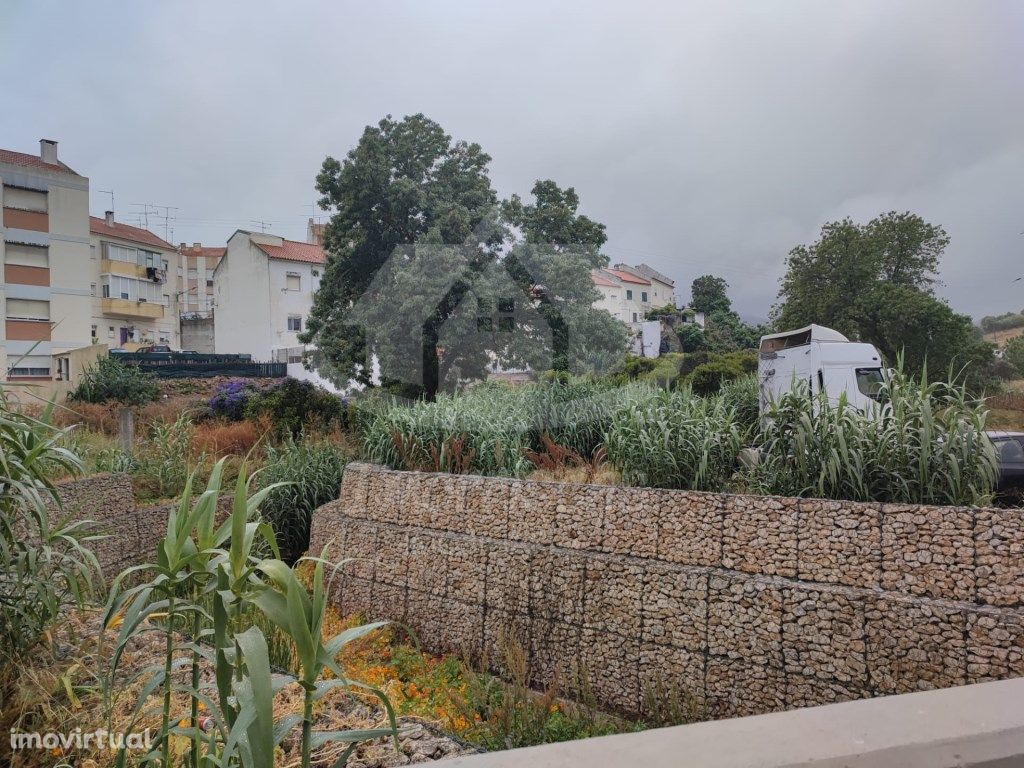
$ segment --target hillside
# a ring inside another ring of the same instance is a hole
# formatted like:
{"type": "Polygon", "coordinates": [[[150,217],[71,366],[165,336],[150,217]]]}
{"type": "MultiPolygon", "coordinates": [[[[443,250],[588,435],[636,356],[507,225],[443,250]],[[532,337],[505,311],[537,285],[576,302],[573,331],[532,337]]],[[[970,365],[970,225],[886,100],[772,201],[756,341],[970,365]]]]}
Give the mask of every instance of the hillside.
{"type": "Polygon", "coordinates": [[[1004,346],[1009,340],[1018,336],[1024,335],[1024,326],[1019,327],[992,331],[983,335],[984,339],[999,346],[1004,346]]]}

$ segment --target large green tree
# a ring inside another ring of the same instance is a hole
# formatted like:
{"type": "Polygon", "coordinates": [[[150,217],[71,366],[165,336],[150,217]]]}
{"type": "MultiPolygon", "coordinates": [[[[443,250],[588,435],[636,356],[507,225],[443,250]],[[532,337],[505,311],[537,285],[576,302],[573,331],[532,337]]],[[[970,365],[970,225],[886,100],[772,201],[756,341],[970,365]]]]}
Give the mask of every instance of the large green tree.
{"type": "Polygon", "coordinates": [[[316,346],[312,365],[337,382],[371,383],[373,363],[379,366],[383,383],[404,383],[406,392],[432,398],[438,392],[484,376],[489,364],[577,369],[595,354],[625,348],[625,328],[591,306],[598,295],[590,280],[590,268],[608,263],[600,253],[605,227],[579,214],[575,190],[560,188],[552,181],[537,182],[531,202],[515,197],[503,204],[498,201],[488,177],[489,156],[477,145],[454,140],[436,123],[420,114],[397,121],[389,117],[368,128],[343,161],[327,158],[317,179],[321,207],[333,213],[323,238],[328,260],[303,341],[316,346]]]}
{"type": "Polygon", "coordinates": [[[723,278],[708,274],[696,278],[691,285],[691,297],[690,306],[694,311],[709,315],[715,312],[731,312],[731,301],[727,294],[728,284],[723,278]]]}
{"type": "Polygon", "coordinates": [[[950,368],[965,374],[977,390],[987,384],[993,348],[981,340],[968,317],[957,313],[932,293],[941,256],[950,239],[943,229],[911,213],[888,212],[862,225],[847,219],[825,224],[816,243],[794,247],[787,258],[787,271],[779,290],[780,301],[773,312],[775,324],[779,329],[792,329],[813,323],[834,328],[849,337],[875,344],[891,363],[901,354],[909,370],[921,370],[926,362],[931,375],[945,375],[950,368]]]}

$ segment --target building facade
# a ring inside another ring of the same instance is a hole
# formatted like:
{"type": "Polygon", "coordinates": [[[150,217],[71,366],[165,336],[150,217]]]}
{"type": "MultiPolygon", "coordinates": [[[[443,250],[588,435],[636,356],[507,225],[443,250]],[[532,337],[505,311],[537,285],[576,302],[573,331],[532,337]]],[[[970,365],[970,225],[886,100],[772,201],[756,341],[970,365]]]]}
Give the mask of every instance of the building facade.
{"type": "Polygon", "coordinates": [[[239,230],[229,239],[225,253],[212,274],[215,309],[214,346],[217,353],[249,353],[255,360],[300,363],[305,348],[297,336],[304,330],[323,271],[326,256],[319,245],[288,240],[274,235],[239,230]]]}
{"type": "Polygon", "coordinates": [[[4,312],[0,328],[0,370],[7,381],[49,381],[59,376],[52,355],[91,344],[89,330],[92,320],[92,299],[89,286],[96,278],[90,253],[89,180],[59,161],[56,141],[41,140],[38,155],[0,149],[0,192],[4,223],[0,238],[0,311],[4,312]]]}
{"type": "Polygon", "coordinates": [[[191,247],[182,242],[178,247],[179,261],[173,283],[180,298],[181,317],[190,319],[207,318],[212,316],[214,305],[214,271],[226,252],[226,247],[208,247],[196,242],[191,247]]]}
{"type": "Polygon", "coordinates": [[[638,324],[643,322],[648,311],[668,305],[675,306],[674,281],[646,265],[642,264],[636,267],[623,264],[617,264],[612,267],[592,270],[592,280],[601,296],[594,306],[604,309],[618,319],[636,328],[638,324]]]}
{"type": "Polygon", "coordinates": [[[175,291],[171,278],[178,266],[178,252],[174,247],[147,230],[116,222],[113,212],[107,211],[104,218],[90,217],[91,262],[94,274],[89,284],[92,303],[91,342],[131,351],[147,345],[162,344],[180,350],[179,309],[180,295],[175,291]]]}

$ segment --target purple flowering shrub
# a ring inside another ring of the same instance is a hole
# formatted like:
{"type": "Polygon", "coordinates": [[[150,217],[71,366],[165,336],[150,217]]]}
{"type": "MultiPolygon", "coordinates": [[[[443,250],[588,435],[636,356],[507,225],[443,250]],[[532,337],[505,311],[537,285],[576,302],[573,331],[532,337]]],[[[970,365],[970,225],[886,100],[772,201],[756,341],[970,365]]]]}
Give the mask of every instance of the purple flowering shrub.
{"type": "Polygon", "coordinates": [[[253,383],[244,379],[232,379],[217,385],[214,394],[208,402],[208,406],[213,416],[227,419],[233,421],[238,421],[245,418],[246,405],[257,390],[253,383]]]}

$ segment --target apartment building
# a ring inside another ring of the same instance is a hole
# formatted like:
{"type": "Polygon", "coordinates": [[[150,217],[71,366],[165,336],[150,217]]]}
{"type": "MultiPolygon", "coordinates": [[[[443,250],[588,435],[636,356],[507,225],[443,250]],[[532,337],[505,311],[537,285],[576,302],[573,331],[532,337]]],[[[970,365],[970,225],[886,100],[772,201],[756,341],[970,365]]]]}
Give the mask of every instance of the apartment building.
{"type": "Polygon", "coordinates": [[[644,263],[635,267],[624,264],[617,264],[612,267],[592,270],[592,281],[602,296],[594,306],[604,309],[618,319],[633,326],[643,321],[647,311],[669,305],[675,306],[674,281],[644,263]]]}
{"type": "Polygon", "coordinates": [[[304,330],[326,259],[320,245],[288,240],[274,235],[238,230],[228,241],[226,251],[213,272],[215,312],[214,346],[217,353],[248,353],[256,360],[301,363],[304,348],[297,335],[304,330]]]}
{"type": "Polygon", "coordinates": [[[178,266],[178,252],[174,247],[148,230],[116,222],[113,211],[106,211],[104,218],[89,217],[91,259],[94,274],[89,284],[92,303],[91,342],[132,351],[148,344],[165,344],[180,349],[178,309],[181,296],[169,279],[178,266]]]}
{"type": "Polygon", "coordinates": [[[214,305],[214,284],[213,273],[226,251],[226,247],[210,247],[194,242],[191,247],[182,242],[178,247],[179,262],[174,280],[176,291],[181,298],[181,313],[183,318],[206,318],[212,316],[214,305]]]}
{"type": "Polygon", "coordinates": [[[57,141],[41,139],[38,155],[0,149],[0,203],[3,213],[0,248],[0,310],[3,314],[0,332],[0,370],[7,381],[49,381],[60,376],[53,363],[53,355],[89,345],[93,312],[89,285],[96,280],[93,261],[90,257],[89,205],[89,180],[60,161],[57,141]]]}

